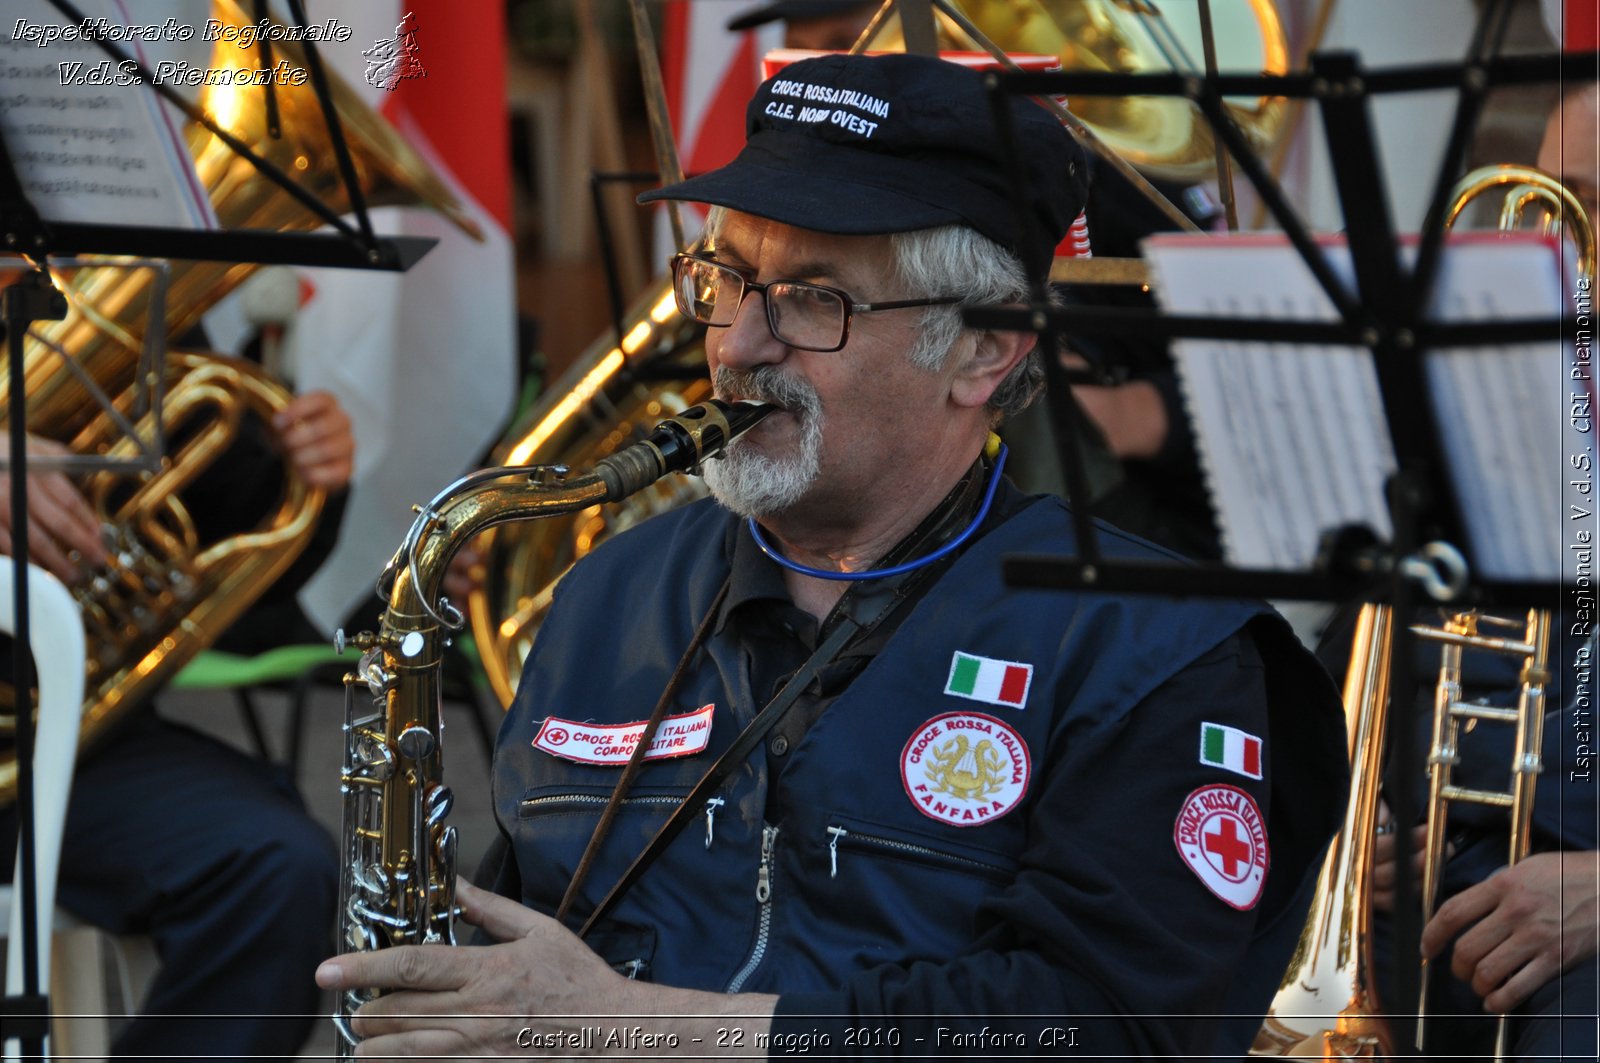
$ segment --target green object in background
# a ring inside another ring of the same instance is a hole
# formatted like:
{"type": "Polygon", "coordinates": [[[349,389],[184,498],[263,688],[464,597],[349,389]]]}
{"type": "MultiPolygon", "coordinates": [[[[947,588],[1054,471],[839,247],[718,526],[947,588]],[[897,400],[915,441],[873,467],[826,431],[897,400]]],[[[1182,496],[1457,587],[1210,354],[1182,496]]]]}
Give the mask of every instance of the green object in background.
{"type": "Polygon", "coordinates": [[[245,687],[296,679],[318,665],[336,663],[340,658],[331,645],[313,644],[297,644],[279,647],[250,657],[217,650],[205,650],[180,671],[172,683],[173,689],[207,689],[245,687]]]}

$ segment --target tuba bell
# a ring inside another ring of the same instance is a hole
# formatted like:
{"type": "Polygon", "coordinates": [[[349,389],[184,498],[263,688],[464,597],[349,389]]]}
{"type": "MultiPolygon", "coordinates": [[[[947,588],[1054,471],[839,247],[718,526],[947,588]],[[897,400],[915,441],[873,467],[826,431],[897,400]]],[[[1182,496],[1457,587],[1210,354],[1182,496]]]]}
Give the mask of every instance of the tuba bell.
{"type": "MultiPolygon", "coordinates": [[[[102,467],[85,475],[79,484],[107,532],[111,562],[72,591],[83,612],[89,648],[80,749],[90,744],[215,640],[299,556],[315,526],[324,496],[286,471],[280,493],[214,539],[199,530],[183,495],[244,432],[270,433],[270,418],[290,399],[287,391],[251,363],[208,353],[158,350],[160,385],[166,393],[158,423],[146,400],[152,385],[139,358],[148,336],[181,335],[255,270],[253,265],[177,260],[166,267],[164,318],[157,272],[110,258],[50,264],[70,307],[64,321],[37,324],[27,335],[24,368],[29,433],[66,444],[75,456],[133,460],[140,449],[133,439],[171,439],[173,451],[158,465],[130,478],[102,467]],[[110,400],[102,410],[96,392],[110,400]]],[[[275,85],[282,135],[272,136],[246,85],[209,84],[198,102],[207,115],[340,213],[349,208],[322,114],[310,86],[275,85]]],[[[426,204],[474,235],[478,232],[442,181],[395,130],[330,73],[333,97],[369,204],[426,204]]],[[[315,229],[322,221],[197,122],[184,131],[196,171],[222,227],[280,231],[315,229]]],[[[255,53],[237,47],[238,36],[217,42],[209,64],[216,68],[255,69],[255,53]]],[[[16,752],[8,746],[0,752],[0,806],[16,800],[16,752]]],[[[241,27],[254,22],[234,0],[215,0],[212,15],[224,25],[241,27]]],[[[295,41],[274,43],[284,62],[303,67],[306,53],[295,41]]],[[[9,708],[0,718],[0,735],[15,733],[17,714],[9,708]]],[[[0,402],[13,384],[8,374],[0,374],[0,402]]]]}

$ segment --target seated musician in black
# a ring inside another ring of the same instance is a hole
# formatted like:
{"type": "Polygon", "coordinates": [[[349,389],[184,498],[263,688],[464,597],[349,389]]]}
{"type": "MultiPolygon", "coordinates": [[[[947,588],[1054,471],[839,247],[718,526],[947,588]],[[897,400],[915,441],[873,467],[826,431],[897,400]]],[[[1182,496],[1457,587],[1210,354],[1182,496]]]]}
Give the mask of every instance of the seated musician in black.
{"type": "MultiPolygon", "coordinates": [[[[288,773],[190,728],[165,720],[149,704],[130,710],[103,741],[78,759],[61,852],[58,905],[109,933],[151,937],[161,964],[136,1017],[117,1034],[112,1049],[116,1057],[290,1058],[302,1048],[321,1006],[308,975],[330,949],[338,867],[329,835],[307,813],[288,773]]],[[[308,484],[331,492],[317,536],[294,571],[267,592],[277,602],[292,602],[294,590],[332,546],[355,449],[348,417],[331,393],[314,391],[295,397],[274,419],[275,440],[249,420],[239,442],[184,493],[201,526],[253,526],[251,513],[278,497],[285,457],[308,484]]],[[[29,472],[29,557],[71,587],[107,561],[105,537],[98,518],[71,478],[59,472],[29,472]]],[[[12,873],[17,825],[13,807],[0,813],[0,845],[6,877],[12,873]]],[[[0,553],[11,549],[9,477],[0,472],[0,553]]],[[[59,445],[38,439],[38,453],[59,452],[59,445]]]]}

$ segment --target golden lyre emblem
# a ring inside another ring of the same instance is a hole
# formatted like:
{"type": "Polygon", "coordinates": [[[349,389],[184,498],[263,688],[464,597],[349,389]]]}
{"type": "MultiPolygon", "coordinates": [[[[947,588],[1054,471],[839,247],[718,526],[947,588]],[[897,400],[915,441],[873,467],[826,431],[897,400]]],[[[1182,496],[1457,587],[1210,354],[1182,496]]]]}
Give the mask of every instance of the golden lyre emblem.
{"type": "Polygon", "coordinates": [[[957,799],[976,799],[994,794],[1005,784],[1007,776],[1005,763],[990,740],[982,739],[974,746],[970,745],[967,736],[958,734],[942,746],[931,750],[925,773],[936,792],[948,793],[957,799]]]}

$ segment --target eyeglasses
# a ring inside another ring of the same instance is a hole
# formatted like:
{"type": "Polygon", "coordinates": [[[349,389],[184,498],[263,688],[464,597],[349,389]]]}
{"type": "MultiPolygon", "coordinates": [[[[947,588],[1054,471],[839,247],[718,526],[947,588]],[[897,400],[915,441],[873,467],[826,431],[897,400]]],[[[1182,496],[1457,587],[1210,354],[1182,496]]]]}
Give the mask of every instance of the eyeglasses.
{"type": "Polygon", "coordinates": [[[791,349],[832,353],[847,343],[852,314],[905,308],[959,303],[961,298],[956,296],[857,304],[841,289],[798,281],[776,280],[760,284],[734,267],[699,255],[679,252],[672,260],[675,299],[679,311],[690,320],[713,327],[731,326],[747,294],[757,292],[763,293],[768,326],[773,336],[791,349]]]}

